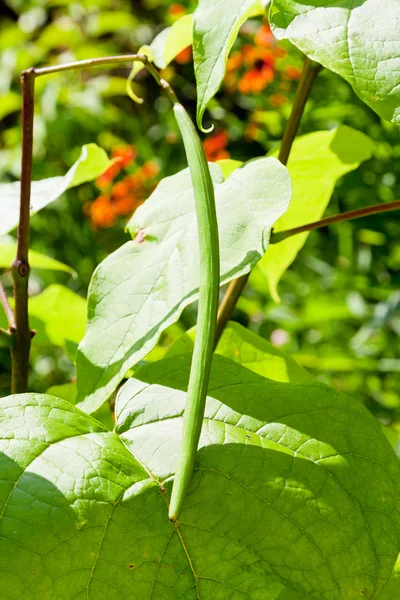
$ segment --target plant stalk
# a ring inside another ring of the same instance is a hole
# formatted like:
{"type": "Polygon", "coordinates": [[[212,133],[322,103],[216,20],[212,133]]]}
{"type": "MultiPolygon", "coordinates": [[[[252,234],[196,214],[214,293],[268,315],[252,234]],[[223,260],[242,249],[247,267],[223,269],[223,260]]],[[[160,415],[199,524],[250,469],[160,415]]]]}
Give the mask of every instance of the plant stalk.
{"type": "Polygon", "coordinates": [[[392,201],[394,202],[379,204],[342,213],[321,219],[321,220],[310,223],[291,229],[278,232],[272,234],[270,243],[275,244],[295,235],[317,229],[333,224],[351,220],[375,214],[396,210],[400,210],[400,201],[392,201]]]}
{"type": "MultiPolygon", "coordinates": [[[[298,131],[301,119],[315,80],[322,66],[306,57],[304,63],[302,72],[296,92],[291,112],[281,143],[278,158],[286,166],[293,143],[298,131]]],[[[230,283],[227,289],[218,311],[215,341],[215,348],[218,343],[226,325],[231,318],[237,302],[250,276],[250,272],[234,280],[230,283]]]]}
{"type": "Polygon", "coordinates": [[[30,206],[32,163],[34,106],[34,84],[35,76],[33,70],[29,69],[21,73],[22,107],[22,156],[20,198],[20,210],[17,245],[17,254],[11,269],[14,285],[15,313],[15,328],[13,332],[14,343],[11,349],[12,363],[12,394],[27,392],[29,366],[29,357],[32,333],[29,326],[28,305],[28,284],[30,268],[28,259],[30,224],[30,206]]]}

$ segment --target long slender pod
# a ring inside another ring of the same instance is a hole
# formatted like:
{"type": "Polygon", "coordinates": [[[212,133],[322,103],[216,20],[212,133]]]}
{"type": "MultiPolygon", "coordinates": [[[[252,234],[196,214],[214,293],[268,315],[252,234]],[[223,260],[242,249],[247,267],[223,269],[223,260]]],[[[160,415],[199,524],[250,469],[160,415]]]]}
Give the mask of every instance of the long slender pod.
{"type": "Polygon", "coordinates": [[[208,165],[200,139],[192,121],[182,105],[175,102],[174,107],[175,116],[182,135],[191,175],[195,198],[198,227],[200,266],[199,299],[196,336],[188,386],[187,399],[183,420],[183,427],[181,444],[173,486],[169,514],[169,518],[174,521],[178,519],[193,472],[203,419],[213,351],[218,304],[219,286],[219,244],[214,189],[208,165]]]}

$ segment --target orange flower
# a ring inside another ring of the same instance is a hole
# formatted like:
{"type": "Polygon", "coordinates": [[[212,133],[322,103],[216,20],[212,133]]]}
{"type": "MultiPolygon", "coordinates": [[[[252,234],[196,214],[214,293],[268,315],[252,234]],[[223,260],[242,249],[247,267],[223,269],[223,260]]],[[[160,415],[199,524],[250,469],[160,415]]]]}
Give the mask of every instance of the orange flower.
{"type": "Polygon", "coordinates": [[[175,61],[179,64],[186,64],[190,62],[192,58],[192,46],[188,46],[183,50],[175,57],[175,61]]]}
{"type": "Polygon", "coordinates": [[[158,174],[160,169],[159,168],[158,164],[154,161],[148,161],[141,167],[141,171],[142,170],[144,175],[148,178],[153,178],[158,174]]]}
{"type": "Polygon", "coordinates": [[[137,152],[134,146],[118,146],[113,149],[111,157],[112,156],[113,161],[106,171],[96,180],[96,184],[99,189],[105,189],[109,187],[114,179],[120,174],[121,170],[130,165],[136,159],[137,152]]]}
{"type": "Polygon", "coordinates": [[[116,216],[114,208],[111,202],[110,196],[104,195],[100,195],[94,202],[90,204],[88,210],[91,222],[97,228],[106,228],[110,227],[114,224],[116,220],[116,216]]]}
{"type": "Polygon", "coordinates": [[[121,181],[116,183],[115,183],[112,189],[112,194],[114,198],[121,198],[127,195],[130,191],[130,187],[129,183],[128,178],[126,178],[121,181]]]}
{"type": "Polygon", "coordinates": [[[115,209],[116,214],[120,216],[124,216],[131,215],[134,211],[143,201],[137,199],[134,195],[128,195],[123,197],[116,199],[113,204],[115,209]]]}
{"type": "Polygon", "coordinates": [[[99,189],[104,189],[110,186],[115,177],[120,173],[122,168],[119,160],[112,163],[101,176],[96,179],[96,184],[99,189]]]}
{"type": "Polygon", "coordinates": [[[288,103],[288,98],[280,94],[272,94],[269,99],[272,106],[278,108],[288,103]]]}
{"type": "Polygon", "coordinates": [[[118,158],[120,166],[124,168],[130,165],[135,159],[137,155],[136,147],[132,146],[119,146],[114,148],[112,154],[112,158],[118,158]]]}
{"type": "Polygon", "coordinates": [[[232,53],[232,55],[228,58],[226,71],[229,73],[233,71],[235,71],[242,65],[243,61],[243,56],[241,52],[237,51],[232,53]]]}
{"type": "Polygon", "coordinates": [[[274,79],[274,71],[275,57],[272,51],[262,48],[256,48],[247,44],[242,48],[244,64],[251,68],[239,79],[238,90],[243,94],[258,93],[265,89],[274,79]]]}
{"type": "Polygon", "coordinates": [[[208,161],[214,162],[218,160],[222,160],[230,157],[229,153],[226,149],[229,139],[228,133],[222,130],[209,137],[204,140],[203,145],[205,151],[206,157],[208,161]]]}
{"type": "Polygon", "coordinates": [[[254,39],[257,46],[270,47],[274,45],[275,39],[273,35],[269,26],[265,24],[258,29],[254,39]]]}
{"type": "Polygon", "coordinates": [[[301,69],[295,66],[286,66],[284,70],[284,76],[285,76],[289,79],[293,80],[297,80],[300,78],[301,74],[301,69]]]}
{"type": "Polygon", "coordinates": [[[96,228],[103,228],[110,227],[116,223],[118,217],[131,215],[153,190],[155,186],[155,178],[159,172],[159,166],[155,161],[149,160],[134,173],[126,176],[113,184],[115,177],[121,173],[122,169],[127,167],[136,159],[136,149],[132,146],[114,147],[112,154],[114,161],[106,171],[95,181],[100,189],[107,189],[107,193],[104,193],[91,203],[85,205],[84,209],[92,224],[96,228]]]}
{"type": "Polygon", "coordinates": [[[168,14],[172,16],[173,18],[178,19],[185,15],[186,11],[184,7],[179,3],[172,3],[168,9],[168,14]]]}

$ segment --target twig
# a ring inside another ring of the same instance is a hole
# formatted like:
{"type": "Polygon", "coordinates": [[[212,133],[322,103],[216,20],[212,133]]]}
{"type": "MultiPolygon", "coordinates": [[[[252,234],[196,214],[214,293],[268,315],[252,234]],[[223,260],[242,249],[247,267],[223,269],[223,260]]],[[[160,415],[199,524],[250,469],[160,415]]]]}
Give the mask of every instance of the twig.
{"type": "Polygon", "coordinates": [[[173,103],[178,101],[177,97],[169,84],[161,77],[156,68],[152,65],[147,56],[139,54],[126,54],[128,55],[95,58],[52,66],[26,69],[21,74],[22,104],[22,155],[20,209],[20,216],[18,230],[17,256],[12,265],[12,274],[14,282],[15,314],[15,322],[12,333],[14,342],[11,350],[12,358],[12,393],[22,393],[27,391],[31,339],[36,332],[30,330],[28,310],[28,284],[30,268],[28,260],[30,220],[30,205],[32,165],[33,130],[34,108],[34,82],[37,77],[68,71],[137,61],[142,62],[156,81],[168,94],[173,103]]]}
{"type": "MultiPolygon", "coordinates": [[[[289,157],[293,142],[298,131],[300,123],[305,107],[316,77],[322,66],[305,57],[302,73],[300,78],[291,112],[281,143],[278,158],[286,166],[289,157]]],[[[230,282],[219,308],[216,332],[215,345],[217,345],[225,327],[232,315],[238,300],[248,280],[250,272],[230,282]]]]}
{"type": "Polygon", "coordinates": [[[327,217],[318,221],[310,223],[291,229],[278,232],[272,234],[270,243],[275,244],[295,235],[324,227],[328,225],[351,220],[371,215],[400,209],[400,201],[394,201],[390,203],[385,203],[350,211],[327,217]]]}
{"type": "Polygon", "coordinates": [[[0,282],[0,302],[2,305],[8,321],[9,327],[10,331],[11,330],[15,329],[15,320],[13,311],[9,303],[8,297],[1,281],[0,282]]]}
{"type": "Polygon", "coordinates": [[[30,69],[21,73],[22,105],[22,157],[20,203],[20,212],[18,232],[17,253],[16,257],[12,264],[12,273],[14,284],[15,314],[15,329],[13,333],[14,343],[11,349],[12,363],[12,393],[22,393],[27,391],[30,346],[32,334],[29,326],[28,305],[28,282],[30,269],[28,260],[30,219],[30,205],[32,161],[34,103],[34,71],[30,69]]]}

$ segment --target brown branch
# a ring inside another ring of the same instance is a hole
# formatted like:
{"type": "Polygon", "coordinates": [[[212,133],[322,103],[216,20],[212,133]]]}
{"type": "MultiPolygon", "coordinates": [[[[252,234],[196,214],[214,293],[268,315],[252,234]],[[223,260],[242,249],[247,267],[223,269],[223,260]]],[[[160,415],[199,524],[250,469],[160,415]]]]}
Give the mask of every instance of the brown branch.
{"type": "Polygon", "coordinates": [[[32,162],[34,105],[34,81],[35,77],[32,68],[21,73],[22,105],[22,157],[20,203],[20,213],[18,231],[17,254],[12,264],[12,273],[14,284],[15,314],[15,330],[13,331],[14,343],[11,349],[12,361],[12,393],[22,393],[27,391],[30,346],[32,334],[29,326],[28,307],[28,282],[30,269],[28,260],[30,219],[30,205],[32,162]]]}
{"type": "Polygon", "coordinates": [[[400,210],[400,201],[392,201],[394,202],[375,205],[342,213],[321,219],[321,220],[303,225],[296,228],[291,229],[278,232],[272,234],[270,243],[275,244],[295,235],[317,229],[333,224],[351,220],[375,214],[396,210],[400,210]]]}
{"type": "Polygon", "coordinates": [[[11,331],[16,328],[15,327],[15,320],[13,311],[9,303],[9,300],[3,285],[1,281],[0,282],[0,302],[2,305],[8,321],[10,331],[11,331]]]}
{"type": "MultiPolygon", "coordinates": [[[[290,116],[281,143],[278,158],[286,166],[293,143],[299,128],[300,123],[305,107],[316,77],[322,67],[318,64],[306,57],[304,63],[302,72],[297,89],[290,116]]],[[[225,327],[232,315],[238,300],[248,280],[250,272],[232,281],[228,287],[219,308],[217,321],[215,345],[217,345],[225,327]]]]}

